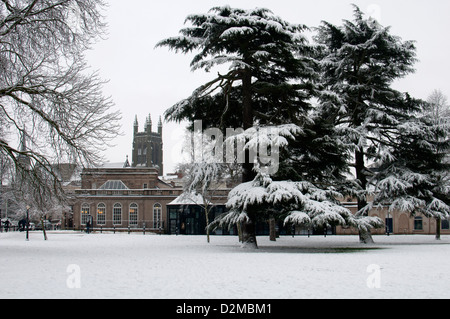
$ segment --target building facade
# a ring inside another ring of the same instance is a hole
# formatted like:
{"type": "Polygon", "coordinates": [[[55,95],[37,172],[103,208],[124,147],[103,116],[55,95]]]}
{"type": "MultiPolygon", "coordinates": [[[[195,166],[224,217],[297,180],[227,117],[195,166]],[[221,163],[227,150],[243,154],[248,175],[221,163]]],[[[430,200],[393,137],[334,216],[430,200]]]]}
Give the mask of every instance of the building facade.
{"type": "MultiPolygon", "coordinates": [[[[437,223],[436,219],[423,216],[422,214],[417,214],[414,216],[406,212],[397,211],[389,212],[388,207],[373,209],[369,212],[369,216],[379,218],[385,222],[385,229],[381,229],[373,230],[372,233],[380,235],[387,233],[397,235],[413,235],[417,234],[432,235],[436,234],[436,229],[437,223]]],[[[336,229],[336,234],[341,235],[358,234],[357,230],[349,227],[344,227],[338,226],[336,229]]],[[[450,220],[442,220],[440,227],[442,235],[450,235],[450,220]]],[[[357,202],[350,202],[343,203],[353,213],[357,213],[357,202]]]]}
{"type": "Polygon", "coordinates": [[[81,189],[76,191],[76,200],[73,206],[74,229],[85,229],[88,224],[95,229],[106,230],[146,230],[152,232],[165,232],[167,225],[167,205],[174,200],[181,194],[182,190],[162,181],[158,177],[158,170],[154,168],[129,168],[113,168],[85,169],[81,175],[82,182],[81,189]]]}

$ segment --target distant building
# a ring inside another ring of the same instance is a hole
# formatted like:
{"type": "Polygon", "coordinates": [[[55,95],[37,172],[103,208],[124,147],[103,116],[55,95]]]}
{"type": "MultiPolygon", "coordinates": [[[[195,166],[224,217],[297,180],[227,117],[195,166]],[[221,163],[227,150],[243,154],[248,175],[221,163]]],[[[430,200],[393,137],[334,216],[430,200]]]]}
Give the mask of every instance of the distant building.
{"type": "Polygon", "coordinates": [[[132,155],[132,160],[131,167],[144,167],[149,168],[156,167],[160,176],[164,175],[163,158],[163,143],[162,134],[163,126],[161,118],[160,118],[158,123],[157,132],[152,132],[152,120],[150,114],[146,120],[143,132],[139,132],[139,125],[137,115],[134,124],[133,144],[132,155]]]}
{"type": "Polygon", "coordinates": [[[73,207],[75,229],[84,229],[89,221],[94,228],[98,229],[141,230],[145,227],[147,231],[160,232],[165,232],[167,228],[167,205],[176,199],[182,192],[182,188],[178,188],[159,180],[157,168],[135,167],[128,167],[124,168],[108,168],[84,169],[81,175],[81,189],[76,190],[76,201],[73,207]]]}

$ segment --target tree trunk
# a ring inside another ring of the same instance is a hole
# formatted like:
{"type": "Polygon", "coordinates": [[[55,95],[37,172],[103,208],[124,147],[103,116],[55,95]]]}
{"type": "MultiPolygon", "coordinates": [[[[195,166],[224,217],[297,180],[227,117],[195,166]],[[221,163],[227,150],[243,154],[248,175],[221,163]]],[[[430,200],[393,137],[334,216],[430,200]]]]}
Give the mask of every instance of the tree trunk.
{"type": "Polygon", "coordinates": [[[436,240],[441,240],[441,224],[442,222],[440,218],[436,218],[436,240]]]}
{"type": "MultiPolygon", "coordinates": [[[[243,77],[242,91],[243,97],[243,129],[246,130],[254,126],[253,119],[252,96],[252,86],[251,82],[252,76],[250,69],[246,68],[243,77]]],[[[247,211],[248,221],[244,221],[242,224],[242,242],[244,247],[257,249],[257,244],[255,226],[255,214],[247,211]]],[[[242,182],[245,183],[253,181],[256,176],[254,170],[253,172],[254,164],[250,158],[250,150],[245,150],[245,162],[243,166],[242,182]]]]}
{"type": "Polygon", "coordinates": [[[206,222],[206,228],[207,242],[209,245],[210,241],[210,236],[209,219],[209,209],[205,208],[206,222]]]}
{"type": "MultiPolygon", "coordinates": [[[[363,151],[358,151],[358,149],[355,153],[355,159],[356,177],[360,184],[362,190],[365,191],[367,188],[367,178],[365,174],[365,166],[364,155],[363,151]]],[[[372,236],[370,231],[360,230],[359,233],[360,242],[366,244],[370,244],[374,243],[372,236]]],[[[367,199],[365,194],[363,198],[359,197],[358,200],[358,211],[360,211],[367,206],[367,199]]]]}
{"type": "Polygon", "coordinates": [[[270,241],[271,241],[275,242],[277,237],[276,230],[276,223],[275,218],[270,218],[269,222],[270,232],[270,241]]]}
{"type": "Polygon", "coordinates": [[[364,244],[373,244],[374,242],[372,235],[370,231],[366,231],[360,230],[359,233],[360,242],[364,244]]]}
{"type": "Polygon", "coordinates": [[[249,216],[249,220],[245,222],[242,223],[242,247],[245,248],[254,249],[258,249],[258,247],[256,237],[255,225],[254,221],[255,219],[253,214],[249,213],[247,213],[249,216]]]}
{"type": "MultiPolygon", "coordinates": [[[[247,68],[242,80],[243,82],[242,90],[243,92],[243,129],[247,130],[253,127],[254,123],[253,122],[252,92],[251,85],[251,80],[252,78],[250,69],[249,71],[247,68]]],[[[242,183],[253,181],[256,176],[253,170],[254,164],[251,160],[250,155],[250,151],[246,149],[245,154],[245,162],[243,165],[243,170],[242,183]]]]}
{"type": "Polygon", "coordinates": [[[41,222],[44,238],[44,239],[46,242],[48,238],[47,237],[45,227],[44,220],[45,219],[41,218],[41,222]]]}
{"type": "Polygon", "coordinates": [[[239,241],[240,242],[242,243],[243,242],[242,229],[242,223],[238,223],[237,226],[238,235],[239,241]]]}

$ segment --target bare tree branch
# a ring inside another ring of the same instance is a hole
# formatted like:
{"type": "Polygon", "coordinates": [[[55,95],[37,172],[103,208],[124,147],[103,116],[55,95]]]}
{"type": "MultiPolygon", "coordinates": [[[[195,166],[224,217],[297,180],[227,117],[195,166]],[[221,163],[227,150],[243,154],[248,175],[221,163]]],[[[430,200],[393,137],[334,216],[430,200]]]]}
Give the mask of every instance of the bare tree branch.
{"type": "Polygon", "coordinates": [[[105,82],[101,80],[96,72],[89,71],[84,60],[83,52],[102,36],[105,30],[105,25],[101,12],[106,5],[102,0],[0,0],[0,122],[1,126],[0,153],[10,159],[23,180],[35,186],[36,192],[49,191],[57,184],[57,177],[52,168],[54,164],[68,162],[82,166],[94,165],[103,158],[101,153],[119,133],[120,113],[112,110],[114,105],[110,98],[102,96],[102,88],[105,82]],[[12,147],[19,136],[26,136],[28,148],[25,150],[12,147]],[[23,164],[23,158],[28,158],[27,165],[23,164]]]}

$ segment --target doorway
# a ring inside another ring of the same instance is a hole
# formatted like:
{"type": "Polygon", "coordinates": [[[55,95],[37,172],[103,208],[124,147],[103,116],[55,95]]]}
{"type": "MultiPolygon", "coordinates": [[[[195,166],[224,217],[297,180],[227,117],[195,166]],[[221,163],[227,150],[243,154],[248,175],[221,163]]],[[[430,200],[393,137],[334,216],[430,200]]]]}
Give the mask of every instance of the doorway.
{"type": "Polygon", "coordinates": [[[385,221],[386,229],[386,233],[389,234],[393,234],[393,218],[391,217],[387,217],[385,221]]]}

